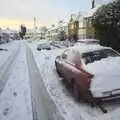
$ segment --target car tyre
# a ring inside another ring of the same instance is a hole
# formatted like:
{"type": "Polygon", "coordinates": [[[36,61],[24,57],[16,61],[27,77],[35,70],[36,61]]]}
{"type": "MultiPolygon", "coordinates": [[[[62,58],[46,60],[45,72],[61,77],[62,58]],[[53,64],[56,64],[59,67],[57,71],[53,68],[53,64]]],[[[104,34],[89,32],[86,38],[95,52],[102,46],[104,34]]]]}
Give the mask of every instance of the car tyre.
{"type": "Polygon", "coordinates": [[[56,67],[56,72],[58,73],[59,77],[63,77],[62,76],[58,69],[57,68],[57,64],[56,67]]]}
{"type": "Polygon", "coordinates": [[[88,97],[87,95],[88,99],[88,103],[89,103],[91,107],[93,107],[97,105],[97,103],[96,98],[95,100],[91,92],[89,90],[88,92],[88,97]]]}

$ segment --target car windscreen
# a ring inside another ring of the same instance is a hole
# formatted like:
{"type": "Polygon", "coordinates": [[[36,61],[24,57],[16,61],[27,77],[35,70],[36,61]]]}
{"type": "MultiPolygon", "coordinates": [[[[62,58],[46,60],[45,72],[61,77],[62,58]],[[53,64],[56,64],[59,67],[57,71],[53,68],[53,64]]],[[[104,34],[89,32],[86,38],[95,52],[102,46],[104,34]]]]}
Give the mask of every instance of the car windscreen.
{"type": "Polygon", "coordinates": [[[87,52],[82,54],[82,59],[84,59],[86,65],[87,64],[92,63],[92,62],[101,60],[101,59],[109,57],[116,57],[120,55],[118,54],[114,51],[111,49],[103,49],[101,50],[96,50],[91,52],[87,52]]]}

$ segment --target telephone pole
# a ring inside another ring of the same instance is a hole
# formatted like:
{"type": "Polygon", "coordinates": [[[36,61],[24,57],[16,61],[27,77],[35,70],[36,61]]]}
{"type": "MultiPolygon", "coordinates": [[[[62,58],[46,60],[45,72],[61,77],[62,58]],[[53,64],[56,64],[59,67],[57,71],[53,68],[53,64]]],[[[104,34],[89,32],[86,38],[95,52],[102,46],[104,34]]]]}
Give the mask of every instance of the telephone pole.
{"type": "Polygon", "coordinates": [[[92,0],[92,9],[95,8],[95,0],[92,0]]]}
{"type": "Polygon", "coordinates": [[[36,30],[37,26],[37,20],[35,16],[34,18],[34,27],[36,30]]]}

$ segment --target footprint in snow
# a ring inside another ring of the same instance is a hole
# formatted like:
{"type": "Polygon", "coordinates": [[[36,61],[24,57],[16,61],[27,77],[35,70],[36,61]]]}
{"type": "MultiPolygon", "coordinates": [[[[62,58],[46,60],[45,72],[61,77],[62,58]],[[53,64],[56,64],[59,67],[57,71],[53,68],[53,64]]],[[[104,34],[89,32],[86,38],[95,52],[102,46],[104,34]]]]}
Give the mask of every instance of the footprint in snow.
{"type": "Polygon", "coordinates": [[[6,116],[7,116],[8,112],[9,112],[9,108],[5,108],[3,112],[3,115],[6,116]]]}

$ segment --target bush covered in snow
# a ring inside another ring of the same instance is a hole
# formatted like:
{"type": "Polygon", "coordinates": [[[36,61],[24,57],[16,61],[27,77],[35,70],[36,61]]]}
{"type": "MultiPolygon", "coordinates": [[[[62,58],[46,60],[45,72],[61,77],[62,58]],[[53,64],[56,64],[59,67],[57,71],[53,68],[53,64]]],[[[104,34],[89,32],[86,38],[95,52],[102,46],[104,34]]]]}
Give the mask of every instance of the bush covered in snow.
{"type": "Polygon", "coordinates": [[[106,5],[104,5],[98,9],[96,13],[93,16],[93,25],[95,26],[96,30],[96,37],[102,40],[102,43],[107,45],[110,46],[111,46],[116,49],[120,49],[120,1],[118,0],[115,1],[106,5]]]}

